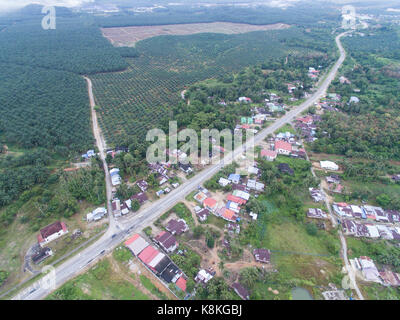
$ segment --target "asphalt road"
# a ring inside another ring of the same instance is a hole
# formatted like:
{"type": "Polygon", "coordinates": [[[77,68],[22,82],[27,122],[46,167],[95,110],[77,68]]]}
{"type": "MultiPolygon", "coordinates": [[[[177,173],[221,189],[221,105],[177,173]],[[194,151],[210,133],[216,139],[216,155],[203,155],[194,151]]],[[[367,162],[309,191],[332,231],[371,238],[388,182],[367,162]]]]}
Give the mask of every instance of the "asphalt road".
{"type": "MultiPolygon", "coordinates": [[[[154,203],[134,216],[116,223],[111,214],[110,217],[110,228],[99,240],[85,249],[80,253],[66,261],[55,269],[55,286],[58,287],[75,276],[87,266],[91,264],[107,252],[111,250],[130,234],[143,227],[149,224],[159,216],[179,202],[192,191],[219,171],[224,166],[229,164],[243,152],[243,148],[239,147],[225,156],[224,160],[205,169],[170,193],[154,203]]],[[[343,33],[336,37],[336,43],[339,49],[340,57],[331,70],[316,92],[300,105],[288,112],[268,127],[259,132],[256,136],[245,144],[247,150],[254,145],[259,143],[286,123],[290,122],[298,116],[304,111],[324,97],[329,86],[346,57],[346,53],[341,44],[340,39],[345,33],[343,33]]],[[[32,285],[18,294],[14,299],[38,300],[45,297],[54,290],[54,286],[49,288],[43,281],[39,280],[32,285]]],[[[92,86],[90,79],[86,78],[88,82],[88,88],[91,106],[92,106],[92,119],[94,128],[98,128],[97,123],[97,116],[94,110],[94,100],[91,88],[92,86]]],[[[104,143],[101,137],[99,130],[94,130],[95,137],[100,150],[100,154],[103,162],[104,154],[104,143]]],[[[109,199],[109,192],[111,192],[107,182],[107,198],[109,199]]],[[[107,205],[109,212],[111,211],[109,200],[107,205]]],[[[107,176],[109,170],[105,170],[107,176]]],[[[106,180],[110,181],[109,175],[106,180]]]]}

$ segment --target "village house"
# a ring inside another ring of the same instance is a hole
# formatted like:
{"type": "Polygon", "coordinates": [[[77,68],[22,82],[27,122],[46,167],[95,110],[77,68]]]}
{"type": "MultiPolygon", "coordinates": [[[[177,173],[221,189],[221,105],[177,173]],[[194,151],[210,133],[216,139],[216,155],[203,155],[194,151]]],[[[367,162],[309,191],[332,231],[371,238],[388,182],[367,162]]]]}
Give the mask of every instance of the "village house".
{"type": "Polygon", "coordinates": [[[39,250],[34,253],[31,258],[32,258],[32,262],[37,265],[49,257],[53,255],[53,254],[52,250],[48,247],[45,247],[41,248],[40,246],[39,250]]]}
{"type": "Polygon", "coordinates": [[[130,199],[132,201],[137,200],[141,205],[148,200],[148,198],[146,194],[147,193],[141,192],[135,195],[132,195],[130,199]]]}
{"type": "Polygon", "coordinates": [[[230,184],[231,182],[231,181],[222,177],[221,177],[218,182],[222,187],[224,187],[230,184]]]}
{"type": "Polygon", "coordinates": [[[283,155],[290,155],[290,154],[292,151],[292,145],[289,143],[285,141],[281,140],[276,140],[275,143],[274,148],[277,153],[283,155]]]}
{"type": "Polygon", "coordinates": [[[225,220],[231,222],[236,222],[237,218],[238,218],[237,214],[233,211],[225,207],[221,207],[217,212],[217,215],[224,219],[225,220]]]}
{"type": "Polygon", "coordinates": [[[63,222],[57,221],[40,230],[39,233],[38,237],[37,237],[39,245],[42,247],[52,241],[59,238],[65,234],[68,233],[68,230],[65,223],[63,222]]]}
{"type": "Polygon", "coordinates": [[[180,219],[176,220],[174,219],[170,219],[167,224],[166,229],[174,235],[180,235],[185,232],[189,230],[189,228],[185,221],[186,220],[180,219]]]}
{"type": "Polygon", "coordinates": [[[217,205],[217,201],[215,199],[211,198],[207,198],[203,201],[203,205],[204,207],[212,212],[215,212],[217,205]]]}
{"type": "Polygon", "coordinates": [[[176,239],[170,232],[166,231],[163,231],[155,237],[155,241],[168,253],[172,252],[178,247],[178,243],[176,239]]]}
{"type": "Polygon", "coordinates": [[[325,198],[320,189],[310,188],[309,189],[311,197],[312,198],[314,202],[320,202],[325,200],[325,198]]]}
{"type": "Polygon", "coordinates": [[[146,192],[148,188],[148,183],[144,180],[138,180],[136,183],[136,184],[142,192],[146,192]]]}
{"type": "Polygon", "coordinates": [[[178,168],[186,174],[189,174],[193,172],[193,170],[190,164],[185,164],[180,162],[178,166],[180,167],[178,168]]]}
{"type": "Polygon", "coordinates": [[[216,273],[212,268],[207,268],[209,269],[201,269],[197,274],[194,279],[196,283],[206,284],[207,282],[213,278],[216,273]]]}
{"type": "Polygon", "coordinates": [[[240,182],[240,176],[239,174],[235,174],[233,173],[229,175],[228,180],[235,184],[239,184],[240,182]]]}
{"type": "Polygon", "coordinates": [[[239,296],[242,300],[250,300],[249,292],[240,284],[241,283],[236,282],[232,285],[232,287],[234,290],[239,296]]]}
{"type": "Polygon", "coordinates": [[[320,209],[318,208],[309,208],[307,212],[307,216],[308,218],[323,219],[327,219],[328,217],[326,213],[320,209]]]}
{"type": "Polygon", "coordinates": [[[93,211],[89,213],[88,213],[86,218],[87,222],[97,221],[99,220],[107,214],[107,212],[106,208],[102,207],[99,207],[93,211]]]}
{"type": "Polygon", "coordinates": [[[269,264],[270,262],[270,257],[271,255],[270,250],[266,249],[254,249],[253,252],[254,257],[257,262],[265,263],[269,264]]]}
{"type": "Polygon", "coordinates": [[[206,200],[208,197],[208,195],[201,191],[200,191],[194,195],[194,199],[201,204],[203,204],[204,200],[206,200]]]}
{"type": "Polygon", "coordinates": [[[247,184],[247,186],[250,190],[254,190],[260,192],[264,190],[265,185],[263,183],[257,182],[258,181],[252,179],[248,179],[247,184]]]}
{"type": "Polygon", "coordinates": [[[335,163],[331,161],[320,161],[320,165],[322,169],[330,170],[335,171],[337,171],[339,168],[339,166],[335,163]]]}
{"type": "Polygon", "coordinates": [[[236,223],[229,223],[225,225],[225,229],[226,229],[228,233],[232,234],[233,233],[239,234],[240,232],[240,225],[236,223]]]}
{"type": "Polygon", "coordinates": [[[366,256],[362,256],[359,258],[351,259],[350,261],[353,268],[356,271],[357,275],[365,281],[370,282],[382,283],[382,281],[379,272],[372,259],[366,256]]]}
{"type": "Polygon", "coordinates": [[[121,182],[122,178],[120,177],[119,172],[120,170],[118,168],[115,168],[111,169],[109,173],[110,173],[112,184],[113,186],[117,186],[121,184],[121,182]]]}
{"type": "Polygon", "coordinates": [[[195,211],[197,216],[199,220],[199,221],[203,222],[207,220],[208,216],[210,215],[210,211],[208,209],[204,208],[200,208],[200,209],[201,210],[195,211]]]}
{"type": "Polygon", "coordinates": [[[261,157],[264,158],[269,161],[273,161],[275,160],[277,156],[277,152],[272,150],[267,150],[263,149],[262,151],[261,149],[261,157]]]}

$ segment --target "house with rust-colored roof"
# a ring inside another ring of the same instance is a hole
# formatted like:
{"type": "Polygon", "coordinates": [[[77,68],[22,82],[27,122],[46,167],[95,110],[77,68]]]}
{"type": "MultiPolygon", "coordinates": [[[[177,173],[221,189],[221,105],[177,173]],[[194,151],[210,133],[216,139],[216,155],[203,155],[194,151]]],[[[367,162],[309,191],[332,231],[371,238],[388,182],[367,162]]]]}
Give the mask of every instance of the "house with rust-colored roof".
{"type": "Polygon", "coordinates": [[[179,288],[184,292],[186,292],[186,284],[187,280],[182,276],[176,281],[175,285],[179,288]]]}
{"type": "Polygon", "coordinates": [[[289,143],[285,141],[281,140],[277,140],[276,142],[275,140],[275,147],[274,145],[275,151],[279,154],[286,155],[290,155],[290,154],[292,151],[292,145],[289,143]]]}
{"type": "Polygon", "coordinates": [[[51,224],[40,230],[38,237],[38,243],[42,246],[60,237],[68,232],[67,228],[64,222],[57,221],[52,224],[51,224]]]}

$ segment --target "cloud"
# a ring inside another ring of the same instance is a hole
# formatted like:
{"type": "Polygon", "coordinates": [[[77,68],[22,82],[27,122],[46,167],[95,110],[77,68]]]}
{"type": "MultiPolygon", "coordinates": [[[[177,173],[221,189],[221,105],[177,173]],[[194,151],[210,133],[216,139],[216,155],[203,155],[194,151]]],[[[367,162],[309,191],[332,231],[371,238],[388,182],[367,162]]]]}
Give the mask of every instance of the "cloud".
{"type": "Polygon", "coordinates": [[[3,11],[8,11],[18,9],[30,4],[39,4],[45,6],[56,6],[73,7],[81,5],[82,3],[93,2],[95,1],[93,0],[12,0],[14,1],[6,0],[0,0],[0,12],[3,11]]]}

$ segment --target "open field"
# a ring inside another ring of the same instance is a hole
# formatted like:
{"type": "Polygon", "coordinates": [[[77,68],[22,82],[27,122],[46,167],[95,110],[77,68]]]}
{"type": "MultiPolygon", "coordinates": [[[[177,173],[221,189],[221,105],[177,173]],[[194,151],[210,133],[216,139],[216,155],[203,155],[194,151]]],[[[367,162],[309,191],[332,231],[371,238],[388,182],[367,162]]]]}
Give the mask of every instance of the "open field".
{"type": "Polygon", "coordinates": [[[104,37],[108,39],[114,46],[134,46],[139,41],[149,38],[162,35],[188,35],[202,33],[238,34],[256,31],[278,30],[281,29],[289,28],[289,25],[281,23],[266,25],[254,25],[238,23],[222,22],[214,22],[212,23],[203,23],[183,24],[169,25],[147,26],[134,26],[126,27],[104,28],[101,29],[104,37]]]}

